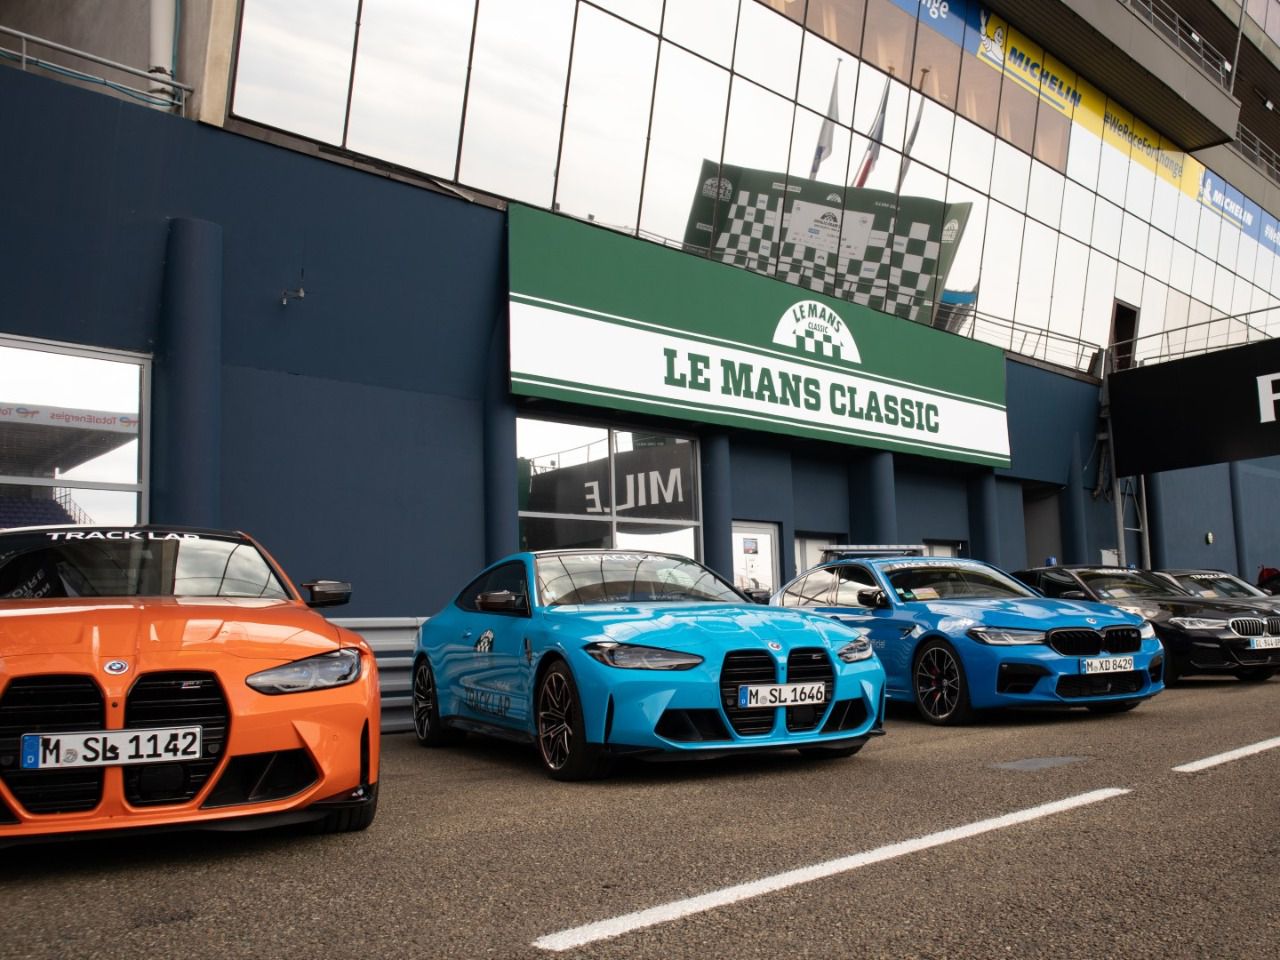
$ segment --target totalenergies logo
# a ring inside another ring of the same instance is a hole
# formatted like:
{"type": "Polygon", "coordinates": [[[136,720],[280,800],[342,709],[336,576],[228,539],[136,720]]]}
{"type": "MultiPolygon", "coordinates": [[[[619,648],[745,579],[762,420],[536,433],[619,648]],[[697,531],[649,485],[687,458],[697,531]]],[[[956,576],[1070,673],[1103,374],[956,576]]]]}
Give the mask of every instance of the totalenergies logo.
{"type": "Polygon", "coordinates": [[[138,427],[140,423],[140,419],[135,417],[121,416],[119,419],[120,424],[127,427],[134,428],[138,427]]]}
{"type": "Polygon", "coordinates": [[[35,417],[40,413],[40,409],[35,409],[23,407],[15,407],[15,412],[18,416],[29,419],[35,417]]]}

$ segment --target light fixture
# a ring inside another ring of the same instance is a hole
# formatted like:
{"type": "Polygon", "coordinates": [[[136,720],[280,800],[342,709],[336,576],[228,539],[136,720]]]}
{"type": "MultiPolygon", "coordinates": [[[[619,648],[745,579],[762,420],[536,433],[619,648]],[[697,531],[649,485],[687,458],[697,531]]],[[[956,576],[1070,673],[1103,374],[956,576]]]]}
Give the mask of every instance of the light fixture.
{"type": "Polygon", "coordinates": [[[1266,99],[1264,104],[1266,109],[1270,111],[1274,109],[1274,105],[1272,99],[1266,99]]]}
{"type": "Polygon", "coordinates": [[[281,306],[287,306],[290,300],[301,300],[305,298],[305,291],[303,287],[299,286],[296,290],[283,290],[280,299],[281,306]]]}

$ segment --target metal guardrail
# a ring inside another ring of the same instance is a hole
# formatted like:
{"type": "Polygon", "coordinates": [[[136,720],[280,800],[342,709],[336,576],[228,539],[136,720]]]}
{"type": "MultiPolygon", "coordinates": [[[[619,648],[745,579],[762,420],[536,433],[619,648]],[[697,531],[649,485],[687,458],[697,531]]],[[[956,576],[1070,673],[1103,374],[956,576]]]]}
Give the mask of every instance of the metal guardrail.
{"type": "Polygon", "coordinates": [[[1242,125],[1238,125],[1236,139],[1228,145],[1244,159],[1256,167],[1275,183],[1280,184],[1280,154],[1263,141],[1254,133],[1242,125]]]}
{"type": "Polygon", "coordinates": [[[1108,352],[1112,356],[1129,352],[1134,366],[1142,366],[1179,359],[1275,338],[1280,332],[1280,305],[1229,316],[1223,316],[1173,329],[1138,337],[1128,341],[1118,341],[1108,352]],[[1260,325],[1245,318],[1263,316],[1264,322],[1260,325]]]}
{"type": "Polygon", "coordinates": [[[176,110],[181,115],[185,116],[187,102],[194,91],[193,87],[180,83],[159,73],[151,73],[0,25],[0,36],[15,43],[15,47],[0,46],[0,61],[8,61],[23,70],[38,69],[63,78],[105,87],[150,106],[176,110]],[[143,82],[139,87],[46,60],[31,53],[31,47],[62,53],[98,66],[121,72],[143,82]],[[156,88],[163,88],[169,92],[165,95],[156,94],[156,88]]]}
{"type": "Polygon", "coordinates": [[[373,648],[378,666],[381,694],[381,710],[382,730],[384,734],[413,730],[412,705],[412,666],[418,631],[427,618],[332,618],[330,622],[360,634],[373,648]]]}
{"type": "Polygon", "coordinates": [[[1193,26],[1162,0],[1118,0],[1187,56],[1206,76],[1216,82],[1225,89],[1230,90],[1233,65],[1195,30],[1193,26]]]}

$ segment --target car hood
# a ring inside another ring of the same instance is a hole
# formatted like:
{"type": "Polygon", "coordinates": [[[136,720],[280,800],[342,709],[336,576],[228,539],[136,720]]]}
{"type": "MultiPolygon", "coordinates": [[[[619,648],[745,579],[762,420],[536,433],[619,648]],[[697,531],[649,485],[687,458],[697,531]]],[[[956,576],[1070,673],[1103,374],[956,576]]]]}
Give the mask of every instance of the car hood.
{"type": "Polygon", "coordinates": [[[93,663],[108,659],[142,660],[149,654],[176,654],[225,655],[264,660],[295,659],[336,649],[339,645],[337,628],[297,602],[281,600],[193,598],[79,599],[53,601],[0,601],[0,664],[11,658],[43,656],[84,657],[93,663]]]}
{"type": "Polygon", "coordinates": [[[1146,608],[1153,611],[1152,620],[1160,623],[1173,617],[1194,617],[1226,621],[1238,617],[1266,617],[1275,615],[1273,611],[1245,600],[1240,601],[1178,596],[1112,598],[1104,601],[1109,604],[1146,608]]]}
{"type": "Polygon", "coordinates": [[[756,604],[682,603],[658,603],[567,605],[547,609],[547,622],[554,629],[572,629],[582,634],[620,642],[690,649],[699,646],[766,646],[771,641],[786,647],[811,644],[844,635],[844,631],[827,618],[801,611],[756,604]]]}
{"type": "Polygon", "coordinates": [[[937,619],[967,619],[987,626],[1013,628],[1054,629],[1071,626],[1097,629],[1113,626],[1137,626],[1141,619],[1109,605],[1083,601],[1029,597],[1016,598],[960,599],[912,602],[903,605],[905,609],[924,610],[937,619]]]}

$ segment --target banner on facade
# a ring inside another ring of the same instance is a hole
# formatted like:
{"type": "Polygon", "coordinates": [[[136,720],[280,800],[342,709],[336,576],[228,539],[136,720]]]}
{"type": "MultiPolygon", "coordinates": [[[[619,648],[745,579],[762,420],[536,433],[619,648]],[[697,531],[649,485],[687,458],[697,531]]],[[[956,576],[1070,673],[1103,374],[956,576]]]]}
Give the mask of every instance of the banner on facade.
{"type": "MultiPolygon", "coordinates": [[[[997,348],[879,313],[872,309],[513,203],[509,210],[511,387],[515,393],[610,408],[900,451],[996,466],[1009,466],[1003,352],[997,348]]],[[[839,248],[839,233],[819,241],[839,248]]]]}

